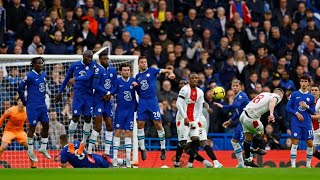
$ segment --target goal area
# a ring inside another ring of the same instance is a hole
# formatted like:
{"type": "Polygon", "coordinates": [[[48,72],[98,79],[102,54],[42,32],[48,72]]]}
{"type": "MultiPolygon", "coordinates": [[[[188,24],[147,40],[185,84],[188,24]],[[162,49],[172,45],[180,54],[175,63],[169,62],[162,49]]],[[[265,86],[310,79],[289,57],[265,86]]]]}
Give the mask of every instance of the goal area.
{"type": "MultiPolygon", "coordinates": [[[[69,68],[70,64],[76,61],[82,60],[83,56],[81,55],[0,55],[0,96],[1,116],[10,107],[14,105],[14,99],[17,95],[17,89],[19,83],[31,69],[30,62],[30,58],[42,56],[45,60],[44,70],[47,74],[46,97],[46,102],[49,112],[49,120],[50,118],[48,150],[52,159],[46,159],[42,154],[37,151],[40,147],[41,144],[40,135],[41,126],[39,122],[36,128],[36,132],[34,136],[34,151],[38,159],[37,168],[56,168],[60,166],[60,158],[59,154],[61,149],[59,141],[59,136],[62,134],[67,134],[70,121],[72,117],[71,107],[73,96],[73,89],[74,79],[70,80],[63,94],[63,98],[60,102],[54,103],[53,100],[58,93],[61,85],[69,68]],[[56,112],[56,116],[52,112],[56,112]]],[[[0,168],[30,168],[30,162],[27,154],[27,150],[15,140],[13,140],[6,150],[2,154],[0,157],[0,168]]],[[[138,72],[138,56],[128,55],[109,55],[110,66],[115,67],[118,71],[119,76],[119,68],[121,64],[130,64],[132,68],[132,76],[134,77],[138,72]]],[[[137,132],[136,115],[135,113],[134,122],[134,126],[132,140],[132,152],[131,161],[138,162],[138,145],[137,132]]],[[[103,154],[105,143],[105,123],[103,126],[92,153],[103,154]]],[[[125,160],[124,132],[121,139],[121,144],[119,148],[118,157],[125,160]]],[[[84,121],[82,118],[79,122],[75,136],[75,139],[82,140],[82,128],[84,121]]],[[[98,55],[107,48],[103,48],[93,55],[93,59],[98,62],[98,55]]],[[[0,138],[2,137],[7,121],[6,119],[0,129],[0,138]]],[[[117,107],[115,97],[111,100],[114,104],[113,108],[117,107]]],[[[25,124],[25,130],[28,128],[25,124]]],[[[112,148],[111,150],[111,158],[112,156],[112,148]]]]}

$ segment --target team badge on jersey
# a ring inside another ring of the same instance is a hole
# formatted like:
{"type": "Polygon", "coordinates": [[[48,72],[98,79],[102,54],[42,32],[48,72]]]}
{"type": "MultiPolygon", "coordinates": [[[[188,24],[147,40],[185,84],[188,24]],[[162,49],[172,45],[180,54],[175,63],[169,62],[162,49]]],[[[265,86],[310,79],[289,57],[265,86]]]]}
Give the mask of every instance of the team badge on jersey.
{"type": "Polygon", "coordinates": [[[306,98],[307,101],[311,101],[310,100],[309,96],[308,98],[306,98]]]}
{"type": "Polygon", "coordinates": [[[150,74],[148,73],[147,72],[146,77],[150,77],[150,74]]]}
{"type": "Polygon", "coordinates": [[[86,73],[86,71],[80,71],[79,74],[80,76],[84,76],[86,73]]]}
{"type": "Polygon", "coordinates": [[[85,69],[88,70],[89,70],[89,67],[87,65],[85,69]]]}
{"type": "Polygon", "coordinates": [[[113,77],[113,74],[110,74],[110,77],[113,77]]]}
{"type": "Polygon", "coordinates": [[[40,83],[39,86],[39,90],[40,92],[44,92],[45,90],[45,84],[44,83],[40,83]]]}

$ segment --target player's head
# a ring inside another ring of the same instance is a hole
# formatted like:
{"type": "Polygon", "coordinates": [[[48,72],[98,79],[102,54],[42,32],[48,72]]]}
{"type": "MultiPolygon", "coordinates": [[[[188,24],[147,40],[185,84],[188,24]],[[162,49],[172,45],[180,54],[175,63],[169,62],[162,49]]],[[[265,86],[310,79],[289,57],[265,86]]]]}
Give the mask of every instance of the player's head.
{"type": "Polygon", "coordinates": [[[311,84],[311,80],[310,76],[306,75],[303,75],[300,79],[300,89],[304,90],[308,90],[307,89],[310,85],[311,84]]]}
{"type": "Polygon", "coordinates": [[[120,71],[121,75],[125,78],[127,78],[131,76],[131,66],[128,64],[121,64],[119,70],[120,68],[120,71]]]}
{"type": "Polygon", "coordinates": [[[23,107],[23,104],[19,96],[15,97],[15,105],[20,106],[18,107],[23,107]]]}
{"type": "Polygon", "coordinates": [[[86,50],[83,54],[83,63],[87,65],[89,65],[91,63],[93,56],[93,52],[90,50],[86,50]]]}
{"type": "Polygon", "coordinates": [[[240,93],[242,83],[241,82],[241,81],[237,79],[233,79],[235,80],[232,80],[231,84],[231,88],[235,93],[236,95],[239,91],[240,93]]]}
{"type": "Polygon", "coordinates": [[[148,66],[147,59],[145,56],[140,56],[138,60],[138,65],[140,70],[142,71],[146,70],[148,66]]]}
{"type": "Polygon", "coordinates": [[[282,99],[284,95],[284,91],[280,88],[275,88],[273,91],[273,93],[278,94],[281,98],[282,99]]]}
{"type": "Polygon", "coordinates": [[[64,145],[68,144],[68,135],[66,134],[62,134],[61,136],[60,134],[59,140],[60,138],[60,143],[61,147],[66,146],[64,145]]]}
{"type": "Polygon", "coordinates": [[[35,57],[31,59],[31,65],[33,69],[34,70],[39,73],[40,72],[42,71],[44,64],[44,58],[42,57],[35,57]]]}
{"type": "Polygon", "coordinates": [[[182,79],[181,81],[180,79],[179,85],[179,89],[180,89],[187,84],[188,84],[188,81],[184,79],[182,79]]]}
{"type": "Polygon", "coordinates": [[[311,93],[317,100],[319,97],[320,93],[320,89],[318,84],[313,84],[311,88],[311,93]]]}
{"type": "Polygon", "coordinates": [[[198,78],[198,74],[194,72],[192,72],[191,74],[190,72],[189,79],[190,83],[190,87],[195,88],[197,86],[199,77],[198,78]]]}
{"type": "Polygon", "coordinates": [[[107,53],[105,52],[103,52],[99,54],[99,58],[100,64],[104,67],[108,67],[109,65],[109,58],[107,53]]]}

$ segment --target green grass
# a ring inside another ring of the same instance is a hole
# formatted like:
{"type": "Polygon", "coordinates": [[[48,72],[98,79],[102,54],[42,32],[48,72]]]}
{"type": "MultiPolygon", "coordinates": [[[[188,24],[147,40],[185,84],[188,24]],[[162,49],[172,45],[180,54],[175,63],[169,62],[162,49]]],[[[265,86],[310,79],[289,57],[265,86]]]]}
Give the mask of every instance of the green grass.
{"type": "Polygon", "coordinates": [[[219,169],[188,169],[184,168],[180,169],[143,169],[138,169],[0,169],[0,178],[6,180],[24,180],[29,179],[52,180],[77,180],[81,179],[92,180],[141,180],[145,179],[152,180],[170,180],[168,179],[185,180],[189,179],[196,180],[208,180],[206,179],[215,180],[254,180],[282,180],[305,179],[318,179],[320,174],[318,169],[314,168],[314,169],[299,168],[295,169],[286,168],[242,169],[229,168],[219,169]]]}

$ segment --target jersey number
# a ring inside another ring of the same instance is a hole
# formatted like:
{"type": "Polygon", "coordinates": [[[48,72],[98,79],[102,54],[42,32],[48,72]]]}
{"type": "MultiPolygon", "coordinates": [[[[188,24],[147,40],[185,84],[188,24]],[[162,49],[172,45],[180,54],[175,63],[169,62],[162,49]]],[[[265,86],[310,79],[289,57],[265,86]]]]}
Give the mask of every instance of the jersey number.
{"type": "Polygon", "coordinates": [[[110,79],[106,79],[105,81],[105,85],[103,86],[107,89],[110,89],[111,87],[111,80],[110,79]]]}
{"type": "Polygon", "coordinates": [[[153,112],[154,118],[160,118],[160,112],[158,110],[157,112],[153,112]]]}
{"type": "Polygon", "coordinates": [[[264,96],[265,95],[261,94],[259,95],[252,100],[253,103],[259,103],[259,102],[264,96]]]}
{"type": "Polygon", "coordinates": [[[139,83],[141,84],[141,89],[144,90],[148,89],[149,85],[147,81],[148,80],[143,80],[139,83]]]}
{"type": "Polygon", "coordinates": [[[124,91],[124,99],[127,101],[132,101],[132,99],[131,92],[129,91],[124,91]]]}

